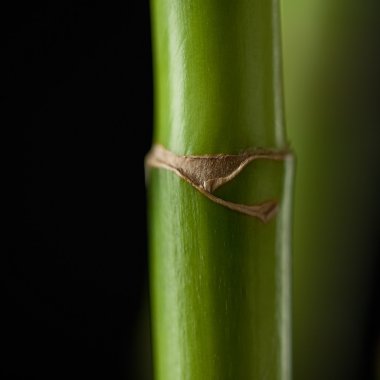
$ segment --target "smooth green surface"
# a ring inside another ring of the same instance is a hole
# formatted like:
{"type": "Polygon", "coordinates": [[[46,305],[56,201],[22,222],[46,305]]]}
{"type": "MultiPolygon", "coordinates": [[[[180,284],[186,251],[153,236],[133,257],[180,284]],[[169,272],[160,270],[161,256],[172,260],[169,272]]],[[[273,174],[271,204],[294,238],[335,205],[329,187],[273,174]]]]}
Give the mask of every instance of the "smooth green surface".
{"type": "Polygon", "coordinates": [[[278,1],[258,0],[151,0],[153,29],[156,118],[155,141],[164,144],[168,149],[180,154],[208,154],[224,152],[238,152],[245,148],[258,147],[284,147],[286,143],[283,122],[282,90],[279,43],[278,1]]]}
{"type": "MultiPolygon", "coordinates": [[[[266,225],[254,218],[231,211],[212,202],[171,172],[160,169],[151,170],[149,186],[150,253],[152,333],[155,380],[214,380],[290,379],[290,208],[293,161],[286,162],[258,161],[250,165],[234,180],[218,190],[217,195],[235,202],[253,203],[275,198],[280,201],[280,213],[266,225]]],[[[283,121],[278,32],[278,3],[265,0],[237,1],[152,0],[156,110],[155,141],[178,154],[236,153],[253,147],[282,148],[286,146],[283,121]]]]}

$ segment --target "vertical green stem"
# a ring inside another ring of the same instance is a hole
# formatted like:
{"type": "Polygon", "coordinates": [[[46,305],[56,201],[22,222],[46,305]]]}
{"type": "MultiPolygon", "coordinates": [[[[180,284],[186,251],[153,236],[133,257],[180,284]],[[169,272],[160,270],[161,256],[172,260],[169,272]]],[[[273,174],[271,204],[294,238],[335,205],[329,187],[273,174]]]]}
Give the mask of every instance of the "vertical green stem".
{"type": "MultiPolygon", "coordinates": [[[[218,196],[234,202],[252,204],[272,199],[279,200],[279,212],[267,225],[257,219],[227,209],[212,202],[173,173],[160,169],[151,170],[149,189],[150,210],[151,282],[154,373],[158,380],[199,379],[290,379],[290,209],[293,163],[290,158],[284,161],[259,160],[249,165],[240,175],[217,191],[218,196]]],[[[152,0],[155,85],[155,141],[178,155],[227,153],[234,154],[253,148],[287,149],[283,118],[278,3],[274,0],[152,0]]]]}

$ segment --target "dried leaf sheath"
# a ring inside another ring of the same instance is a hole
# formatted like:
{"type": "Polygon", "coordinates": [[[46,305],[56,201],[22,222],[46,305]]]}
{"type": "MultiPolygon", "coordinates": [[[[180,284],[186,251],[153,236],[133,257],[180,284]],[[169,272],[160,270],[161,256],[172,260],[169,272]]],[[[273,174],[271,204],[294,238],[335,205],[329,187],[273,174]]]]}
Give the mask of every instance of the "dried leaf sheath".
{"type": "Polygon", "coordinates": [[[259,159],[276,160],[274,161],[283,160],[291,154],[286,151],[282,151],[259,149],[237,155],[226,155],[222,154],[214,155],[192,156],[178,156],[159,145],[154,145],[146,158],[146,167],[164,168],[173,172],[186,181],[212,201],[230,209],[251,216],[256,217],[263,222],[268,222],[276,213],[278,208],[278,204],[277,200],[272,200],[266,201],[253,205],[237,204],[220,198],[212,194],[216,189],[235,178],[246,166],[255,160],[259,159]]]}

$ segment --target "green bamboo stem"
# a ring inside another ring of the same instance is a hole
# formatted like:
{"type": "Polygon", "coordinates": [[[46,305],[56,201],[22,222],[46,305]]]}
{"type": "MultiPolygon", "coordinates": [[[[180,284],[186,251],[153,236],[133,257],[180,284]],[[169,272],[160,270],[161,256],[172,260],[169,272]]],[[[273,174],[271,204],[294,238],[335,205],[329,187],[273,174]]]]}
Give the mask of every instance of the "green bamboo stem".
{"type": "MultiPolygon", "coordinates": [[[[151,296],[153,354],[155,378],[159,380],[198,379],[290,379],[290,211],[293,163],[291,158],[284,161],[259,160],[251,164],[235,179],[216,191],[217,195],[230,201],[251,204],[275,198],[279,201],[279,212],[267,225],[255,218],[235,212],[212,202],[172,172],[152,168],[149,180],[151,296]]],[[[278,1],[256,0],[222,1],[218,0],[152,0],[155,90],[155,125],[154,142],[179,155],[234,154],[256,147],[284,150],[287,146],[283,119],[278,1]]]]}

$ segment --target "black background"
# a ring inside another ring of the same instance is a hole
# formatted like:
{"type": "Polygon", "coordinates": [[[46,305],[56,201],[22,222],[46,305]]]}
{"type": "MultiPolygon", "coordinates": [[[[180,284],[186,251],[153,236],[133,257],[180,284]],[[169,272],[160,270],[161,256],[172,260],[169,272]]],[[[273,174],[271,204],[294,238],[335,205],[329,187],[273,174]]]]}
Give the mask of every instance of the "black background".
{"type": "Polygon", "coordinates": [[[5,73],[5,103],[12,120],[12,124],[21,134],[18,139],[24,173],[21,222],[2,270],[5,294],[2,299],[3,321],[1,345],[6,350],[1,359],[1,378],[71,379],[75,378],[134,379],[146,378],[149,373],[149,324],[147,320],[147,252],[145,190],[143,160],[151,142],[152,116],[152,82],[149,1],[92,1],[61,1],[14,3],[11,9],[2,9],[1,15],[6,25],[6,48],[7,69],[5,73]]]}

